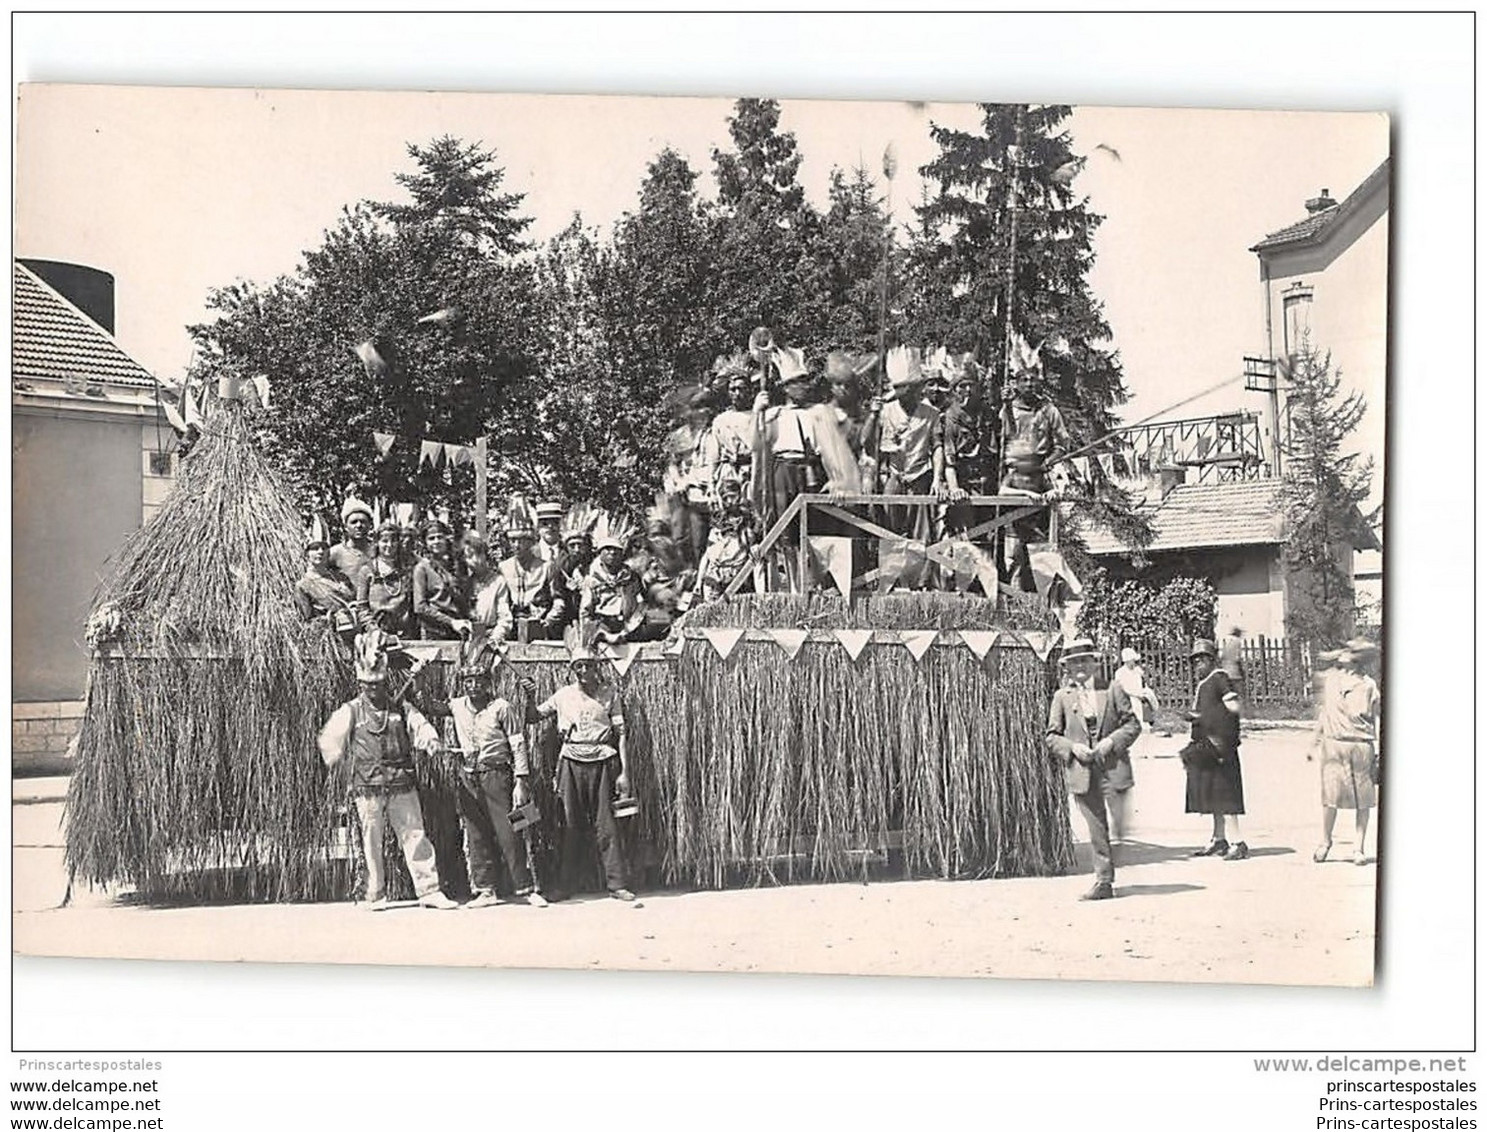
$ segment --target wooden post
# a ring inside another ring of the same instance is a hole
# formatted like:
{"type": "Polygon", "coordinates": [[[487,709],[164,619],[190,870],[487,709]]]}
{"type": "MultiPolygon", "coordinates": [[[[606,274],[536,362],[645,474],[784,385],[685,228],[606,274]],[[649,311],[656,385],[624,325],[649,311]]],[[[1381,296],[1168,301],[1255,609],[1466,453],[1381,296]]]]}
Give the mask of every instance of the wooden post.
{"type": "Polygon", "coordinates": [[[810,511],[810,504],[803,501],[800,512],[798,530],[799,545],[798,554],[799,593],[805,594],[810,592],[811,585],[810,554],[808,542],[808,518],[810,511]]]}
{"type": "Polygon", "coordinates": [[[474,446],[475,450],[475,502],[477,534],[484,540],[488,539],[488,488],[487,479],[488,475],[487,464],[488,444],[487,437],[482,435],[476,439],[474,446]]]}

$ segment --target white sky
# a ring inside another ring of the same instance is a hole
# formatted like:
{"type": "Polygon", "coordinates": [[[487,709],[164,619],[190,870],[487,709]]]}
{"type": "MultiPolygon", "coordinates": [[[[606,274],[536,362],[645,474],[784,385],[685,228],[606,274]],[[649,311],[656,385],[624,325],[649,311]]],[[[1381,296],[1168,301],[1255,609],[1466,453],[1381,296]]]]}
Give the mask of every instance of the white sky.
{"type": "MultiPolygon", "coordinates": [[[[711,193],[711,148],[727,145],[728,99],[30,86],[20,96],[16,193],[16,253],[88,264],[116,274],[117,338],[147,368],[173,378],[190,359],[184,325],[203,317],[206,289],[240,278],[265,281],[290,270],[351,201],[399,197],[392,173],[410,167],[403,146],[445,133],[493,146],[507,171],[506,188],[524,193],[535,238],[551,237],[577,213],[605,227],[633,204],[647,163],[668,144],[687,157],[711,193]]],[[[1263,352],[1262,296],[1256,260],[1246,249],[1265,233],[1304,216],[1303,201],[1325,186],[1340,200],[1388,154],[1388,122],[1383,114],[1079,108],[1071,121],[1078,152],[1102,142],[1120,151],[1121,162],[1096,152],[1075,184],[1108,219],[1099,232],[1092,288],[1105,305],[1133,397],[1124,418],[1135,421],[1238,371],[1242,354],[1263,352]]],[[[802,154],[801,180],[820,204],[831,168],[863,162],[876,171],[888,142],[897,149],[896,215],[904,219],[919,195],[917,169],[934,155],[929,122],[976,124],[974,106],[948,103],[787,101],[780,125],[796,134],[802,154]]],[[[1244,405],[1247,395],[1237,386],[1181,410],[1183,415],[1244,405]]]]}

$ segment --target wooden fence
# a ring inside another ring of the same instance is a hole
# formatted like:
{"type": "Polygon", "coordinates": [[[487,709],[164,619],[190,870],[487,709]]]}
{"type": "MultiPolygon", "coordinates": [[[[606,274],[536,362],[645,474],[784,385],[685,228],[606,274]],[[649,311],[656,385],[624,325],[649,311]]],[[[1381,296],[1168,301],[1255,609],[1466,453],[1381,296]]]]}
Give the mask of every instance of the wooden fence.
{"type": "MultiPolygon", "coordinates": [[[[1303,714],[1310,710],[1314,696],[1314,657],[1311,642],[1299,639],[1258,636],[1238,642],[1237,655],[1243,684],[1242,695],[1247,704],[1259,707],[1295,710],[1303,714]]],[[[1194,690],[1188,642],[1124,642],[1105,657],[1105,677],[1110,676],[1119,664],[1119,649],[1128,643],[1141,653],[1146,685],[1155,690],[1164,707],[1182,710],[1190,703],[1194,690]]],[[[1221,649],[1234,647],[1226,641],[1220,641],[1221,649]]]]}

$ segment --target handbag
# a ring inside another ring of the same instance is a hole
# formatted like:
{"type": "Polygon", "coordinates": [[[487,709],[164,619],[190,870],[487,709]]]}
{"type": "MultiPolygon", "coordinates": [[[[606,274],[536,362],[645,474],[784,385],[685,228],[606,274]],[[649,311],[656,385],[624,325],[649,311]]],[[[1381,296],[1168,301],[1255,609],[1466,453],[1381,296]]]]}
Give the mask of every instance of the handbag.
{"type": "Polygon", "coordinates": [[[1196,737],[1178,752],[1184,767],[1189,773],[1217,768],[1223,762],[1221,754],[1211,741],[1205,737],[1196,737]]]}

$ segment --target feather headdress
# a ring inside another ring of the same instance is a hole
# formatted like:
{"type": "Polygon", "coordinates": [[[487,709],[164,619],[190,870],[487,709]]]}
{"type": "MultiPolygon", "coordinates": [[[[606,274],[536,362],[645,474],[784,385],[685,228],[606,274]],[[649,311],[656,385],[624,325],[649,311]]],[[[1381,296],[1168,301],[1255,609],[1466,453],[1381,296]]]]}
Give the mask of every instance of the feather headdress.
{"type": "Polygon", "coordinates": [[[535,534],[536,526],[535,514],[525,498],[519,493],[513,493],[507,506],[506,533],[511,536],[524,535],[531,536],[535,534]]]}
{"type": "Polygon", "coordinates": [[[1014,374],[1029,373],[1041,377],[1042,363],[1038,348],[1031,346],[1022,335],[1014,331],[1009,342],[1009,371],[1014,374]]]}
{"type": "Polygon", "coordinates": [[[622,551],[627,550],[636,532],[634,524],[624,515],[601,511],[594,529],[594,544],[597,551],[608,546],[618,547],[622,551]]]}
{"type": "Polygon", "coordinates": [[[600,514],[599,510],[589,501],[578,501],[572,505],[564,517],[560,527],[561,539],[565,542],[578,537],[591,538],[600,514]]]}

